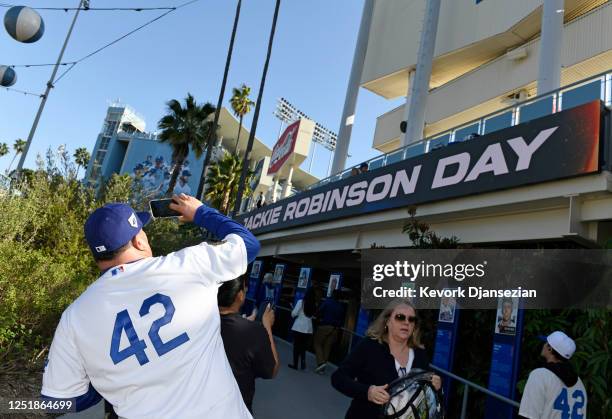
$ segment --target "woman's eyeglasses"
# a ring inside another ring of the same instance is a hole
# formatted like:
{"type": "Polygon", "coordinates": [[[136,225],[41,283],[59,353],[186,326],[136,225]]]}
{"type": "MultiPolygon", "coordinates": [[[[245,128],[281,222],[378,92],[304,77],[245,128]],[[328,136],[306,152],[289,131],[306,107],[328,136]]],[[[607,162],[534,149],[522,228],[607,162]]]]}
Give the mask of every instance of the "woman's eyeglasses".
{"type": "Polygon", "coordinates": [[[394,317],[395,320],[399,322],[404,322],[408,321],[409,323],[416,324],[418,319],[417,318],[416,316],[406,316],[405,314],[401,313],[397,313],[394,317]]]}

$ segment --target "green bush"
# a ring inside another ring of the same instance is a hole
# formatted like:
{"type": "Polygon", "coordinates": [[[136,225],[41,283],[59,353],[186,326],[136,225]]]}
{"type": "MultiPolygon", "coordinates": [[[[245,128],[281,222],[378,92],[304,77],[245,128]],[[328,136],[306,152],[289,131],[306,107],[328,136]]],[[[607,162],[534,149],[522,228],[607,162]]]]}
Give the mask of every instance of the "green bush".
{"type": "MultiPolygon", "coordinates": [[[[102,188],[99,199],[94,190],[77,181],[67,153],[63,149],[55,153],[50,150],[45,161],[39,158],[37,171],[27,171],[20,184],[0,185],[0,294],[0,361],[17,360],[26,361],[48,348],[62,311],[75,299],[98,277],[99,272],[92,258],[83,233],[84,222],[91,211],[107,202],[127,202],[137,209],[145,209],[145,203],[136,201],[131,178],[126,175],[114,175],[102,188]]],[[[199,229],[188,226],[180,226],[176,221],[158,220],[147,228],[153,250],[156,255],[168,253],[189,244],[202,241],[199,229]]]]}

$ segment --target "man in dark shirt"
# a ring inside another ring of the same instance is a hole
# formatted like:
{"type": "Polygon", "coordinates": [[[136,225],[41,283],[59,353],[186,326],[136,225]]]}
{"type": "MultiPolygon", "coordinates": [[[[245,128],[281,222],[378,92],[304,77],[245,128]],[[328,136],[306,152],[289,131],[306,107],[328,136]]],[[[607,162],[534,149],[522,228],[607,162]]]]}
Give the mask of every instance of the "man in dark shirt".
{"type": "Polygon", "coordinates": [[[274,312],[269,305],[265,308],[261,323],[249,320],[240,316],[240,309],[246,299],[246,280],[242,277],[225,283],[219,288],[217,300],[221,317],[221,334],[228,359],[247,408],[252,412],[252,406],[255,389],[255,378],[271,379],[276,376],[280,364],[272,333],[272,328],[275,319],[274,312]]]}
{"type": "Polygon", "coordinates": [[[339,301],[340,295],[340,290],[334,290],[331,296],[322,303],[318,310],[317,317],[319,320],[319,325],[315,333],[314,340],[314,345],[317,362],[317,367],[315,371],[320,374],[324,374],[332,347],[338,339],[338,335],[345,320],[345,305],[339,301]]]}

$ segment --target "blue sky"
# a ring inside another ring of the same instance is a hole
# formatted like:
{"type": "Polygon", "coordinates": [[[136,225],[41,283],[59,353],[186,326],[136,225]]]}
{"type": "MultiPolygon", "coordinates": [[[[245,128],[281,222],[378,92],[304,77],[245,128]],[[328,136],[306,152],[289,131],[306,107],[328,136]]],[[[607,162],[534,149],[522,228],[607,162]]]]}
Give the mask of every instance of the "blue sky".
{"type": "MultiPolygon", "coordinates": [[[[163,115],[166,101],[172,98],[184,98],[189,91],[200,101],[217,102],[236,3],[230,0],[202,0],[175,12],[75,67],[52,91],[26,161],[26,167],[33,167],[37,153],[65,143],[71,151],[82,146],[92,150],[109,102],[118,99],[132,107],[145,118],[148,130],[154,131],[158,120],[163,115]]],[[[363,4],[362,0],[283,0],[256,135],[271,147],[276,140],[280,123],[273,115],[277,98],[284,97],[320,123],[334,131],[338,130],[363,4]]],[[[252,87],[254,101],[258,90],[275,2],[271,0],[244,0],[224,104],[228,106],[231,88],[244,83],[252,87]]],[[[152,18],[162,12],[112,12],[90,11],[81,13],[63,61],[74,61],[152,18]]],[[[74,12],[40,11],[47,27],[43,38],[35,44],[22,44],[14,40],[2,29],[0,33],[1,64],[54,63],[74,12]]],[[[397,105],[399,101],[388,101],[361,88],[351,143],[349,164],[355,164],[379,154],[371,148],[376,117],[397,105]]],[[[13,143],[16,138],[26,139],[39,103],[38,98],[0,89],[0,142],[13,143]]],[[[52,67],[17,68],[18,81],[14,88],[42,94],[52,67]]],[[[91,7],[164,6],[181,4],[183,0],[91,0],[91,7]]],[[[316,175],[324,178],[330,155],[319,146],[312,171],[316,175]]],[[[29,6],[76,6],[79,0],[29,0],[23,3],[29,6]]],[[[12,154],[0,159],[0,171],[4,171],[12,159],[12,154]]],[[[245,125],[250,128],[252,112],[245,120],[245,125]]],[[[308,160],[301,167],[308,168],[308,160]]]]}

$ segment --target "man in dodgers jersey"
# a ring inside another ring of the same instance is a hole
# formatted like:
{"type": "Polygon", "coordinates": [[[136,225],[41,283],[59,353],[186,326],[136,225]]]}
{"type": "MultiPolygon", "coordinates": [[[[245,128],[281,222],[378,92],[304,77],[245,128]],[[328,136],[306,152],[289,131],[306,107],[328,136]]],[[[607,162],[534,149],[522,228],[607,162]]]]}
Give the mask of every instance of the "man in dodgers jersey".
{"type": "Polygon", "coordinates": [[[191,221],[225,240],[221,245],[200,244],[160,257],[153,257],[146,235],[142,228],[150,219],[150,213],[135,213],[129,206],[122,204],[108,204],[92,213],[85,224],[85,236],[102,274],[85,292],[64,311],[54,336],[43,378],[42,397],[48,399],[74,398],[78,411],[96,404],[102,396],[111,403],[119,416],[126,418],[252,418],[245,406],[225,353],[220,333],[220,318],[217,306],[217,290],[221,283],[242,275],[259,250],[259,243],[245,227],[203,204],[195,198],[182,194],[173,198],[177,203],[170,207],[179,212],[183,221],[191,221]]]}
{"type": "Polygon", "coordinates": [[[537,368],[530,373],[521,400],[519,412],[519,417],[531,419],[583,419],[587,417],[587,395],[584,385],[569,362],[576,348],[574,341],[561,331],[555,331],[547,337],[540,337],[545,341],[541,353],[546,362],[543,368],[537,368]]]}

